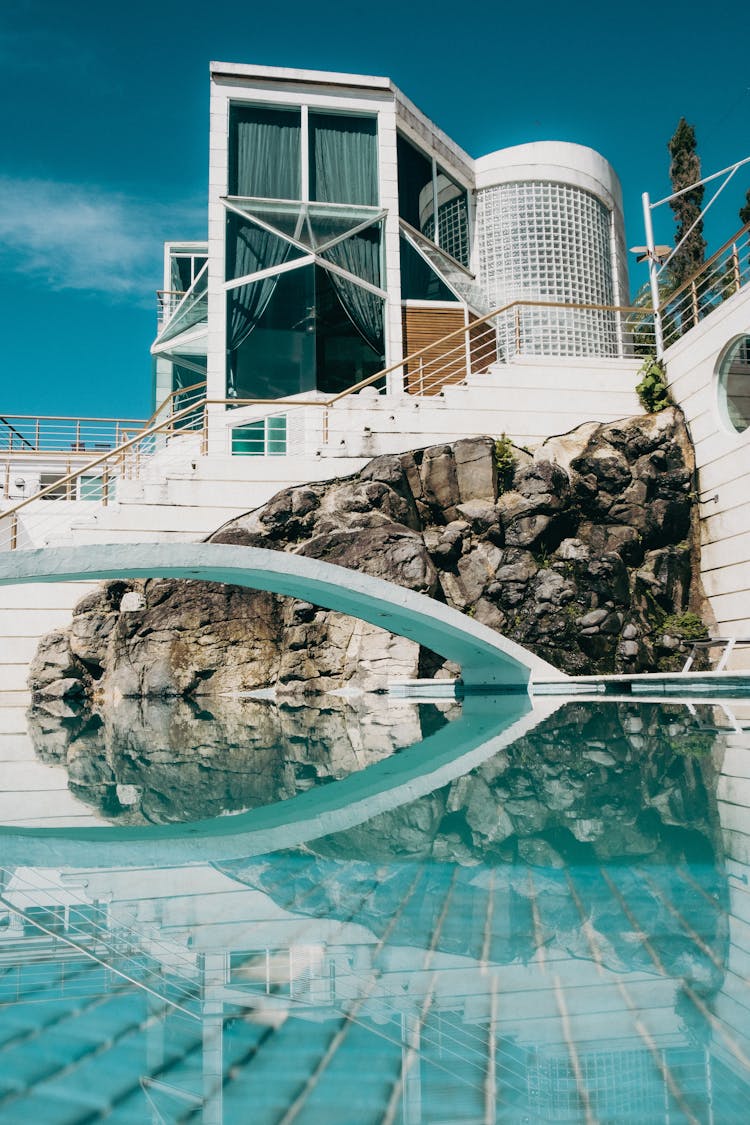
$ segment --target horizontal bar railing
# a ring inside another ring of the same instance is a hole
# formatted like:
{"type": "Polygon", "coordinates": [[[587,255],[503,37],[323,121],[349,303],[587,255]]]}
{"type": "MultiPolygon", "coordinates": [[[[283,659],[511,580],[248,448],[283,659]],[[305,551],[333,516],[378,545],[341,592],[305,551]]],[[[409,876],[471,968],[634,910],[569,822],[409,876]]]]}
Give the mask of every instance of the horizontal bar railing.
{"type": "Polygon", "coordinates": [[[750,281],[750,226],[746,226],[705,263],[700,270],[666,298],[659,309],[665,346],[671,345],[750,281]]]}
{"type": "Polygon", "coordinates": [[[125,429],[142,429],[146,423],[144,419],[134,419],[7,414],[0,417],[0,453],[9,452],[32,455],[55,453],[90,453],[100,447],[113,448],[122,443],[125,429]]]}
{"type": "MultiPolygon", "coordinates": [[[[191,420],[201,405],[191,404],[179,410],[170,412],[167,418],[130,437],[113,450],[101,453],[82,466],[71,470],[28,497],[21,500],[0,512],[0,550],[15,549],[19,546],[19,514],[43,499],[74,500],[79,498],[81,480],[87,476],[95,476],[101,479],[99,502],[106,508],[112,498],[113,482],[127,473],[128,465],[140,457],[152,454],[159,447],[153,439],[162,434],[165,444],[169,436],[179,433],[180,422],[191,420]]],[[[44,513],[45,527],[51,527],[51,514],[44,513]]]]}
{"type": "Polygon", "coordinates": [[[187,290],[180,291],[166,290],[156,290],[157,304],[157,320],[158,328],[161,329],[171,317],[186,295],[187,290]]]}
{"type": "MultiPolygon", "coordinates": [[[[602,314],[611,318],[611,325],[605,337],[608,343],[604,357],[596,337],[591,340],[589,354],[595,358],[637,357],[653,354],[655,348],[654,311],[649,305],[616,306],[592,303],[553,302],[516,299],[453,331],[353,385],[329,400],[331,406],[343,398],[375,384],[400,370],[407,372],[411,367],[427,366],[431,353],[443,348],[445,356],[454,360],[463,346],[467,360],[467,370],[472,366],[468,341],[470,334],[503,318],[513,329],[505,331],[503,360],[529,353],[529,338],[525,338],[524,325],[528,320],[525,310],[537,310],[539,318],[547,317],[556,309],[571,315],[583,313],[602,314]]],[[[737,289],[750,280],[747,258],[749,224],[744,224],[702,267],[677,290],[668,296],[657,311],[663,315],[671,303],[700,284],[701,276],[716,269],[716,263],[733,253],[738,261],[734,276],[737,289]]],[[[558,333],[557,340],[536,339],[533,354],[547,357],[559,354],[552,348],[561,341],[558,333]]],[[[580,354],[569,340],[566,354],[579,359],[580,354]]],[[[680,332],[688,331],[692,324],[685,323],[680,332]]]]}

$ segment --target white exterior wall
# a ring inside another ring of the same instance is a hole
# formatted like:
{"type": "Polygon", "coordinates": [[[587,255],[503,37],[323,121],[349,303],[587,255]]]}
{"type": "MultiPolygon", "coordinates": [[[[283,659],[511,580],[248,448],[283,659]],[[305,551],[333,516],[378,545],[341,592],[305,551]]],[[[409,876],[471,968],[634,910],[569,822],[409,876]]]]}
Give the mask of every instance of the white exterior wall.
{"type": "MultiPolygon", "coordinates": [[[[750,706],[732,704],[732,712],[743,732],[724,735],[725,746],[718,784],[718,810],[725,857],[728,891],[728,942],[725,971],[721,988],[714,1001],[714,1011],[744,1052],[750,1051],[750,990],[747,983],[750,978],[750,823],[747,816],[750,803],[750,706]]],[[[742,1073],[742,1067],[722,1036],[717,1033],[714,1038],[714,1051],[734,1073],[742,1073]]]]}
{"type": "MultiPolygon", "coordinates": [[[[402,353],[402,330],[400,306],[400,272],[398,210],[398,179],[397,170],[395,108],[391,100],[381,106],[378,117],[379,205],[388,211],[383,226],[383,260],[384,272],[383,285],[387,292],[384,321],[386,366],[390,366],[402,353]]],[[[388,379],[388,389],[400,389],[402,382],[401,371],[395,371],[388,379]]]]}
{"type": "Polygon", "coordinates": [[[70,624],[72,609],[81,598],[96,588],[96,583],[35,584],[0,588],[0,694],[25,692],[27,687],[28,666],[35,653],[40,638],[55,628],[63,628],[70,624]]]}
{"type": "Polygon", "coordinates": [[[465,385],[448,385],[440,395],[420,397],[411,395],[379,396],[370,389],[342,400],[329,413],[330,445],[337,444],[350,455],[370,458],[385,453],[396,453],[466,437],[507,435],[517,445],[531,447],[589,421],[609,422],[643,413],[635,391],[639,360],[544,359],[518,358],[508,365],[496,365],[489,374],[469,376],[465,385]]]}
{"type": "MultiPolygon", "coordinates": [[[[724,419],[719,405],[717,371],[721,355],[730,341],[750,331],[750,291],[746,288],[725,302],[698,326],[667,350],[665,358],[669,385],[675,399],[684,411],[695,448],[701,504],[702,578],[717,624],[716,635],[750,638],[750,429],[739,435],[724,419]]],[[[733,669],[750,669],[750,649],[737,649],[730,665],[733,669]]]]}

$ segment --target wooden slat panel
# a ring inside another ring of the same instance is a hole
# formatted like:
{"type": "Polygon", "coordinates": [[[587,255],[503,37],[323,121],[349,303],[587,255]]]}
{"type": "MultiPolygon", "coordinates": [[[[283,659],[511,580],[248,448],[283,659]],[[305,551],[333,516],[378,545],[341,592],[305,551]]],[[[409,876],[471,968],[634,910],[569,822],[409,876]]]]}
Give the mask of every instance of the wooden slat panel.
{"type": "MultiPolygon", "coordinates": [[[[486,373],[491,365],[497,361],[497,334],[494,322],[490,321],[470,330],[469,334],[471,353],[471,369],[473,374],[486,373]]],[[[478,319],[477,317],[470,315],[470,321],[478,319]]]]}
{"type": "Polygon", "coordinates": [[[443,384],[461,382],[466,376],[466,359],[464,337],[458,337],[446,346],[431,348],[430,345],[438,341],[451,332],[464,326],[464,309],[456,309],[412,307],[406,305],[402,311],[404,353],[408,354],[423,349],[427,349],[419,360],[406,365],[406,391],[412,394],[438,394],[443,384]]]}

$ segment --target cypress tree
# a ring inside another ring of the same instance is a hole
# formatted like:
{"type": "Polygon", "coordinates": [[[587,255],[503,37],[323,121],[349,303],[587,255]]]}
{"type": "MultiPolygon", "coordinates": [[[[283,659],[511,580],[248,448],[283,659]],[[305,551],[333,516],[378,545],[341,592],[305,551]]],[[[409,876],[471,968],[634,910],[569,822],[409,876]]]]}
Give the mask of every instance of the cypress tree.
{"type": "MultiPolygon", "coordinates": [[[[696,144],[695,129],[682,117],[667,147],[671,156],[670,175],[673,191],[678,192],[701,179],[701,166],[696,144]]],[[[703,223],[700,219],[670,263],[671,269],[679,286],[698,270],[704,262],[706,243],[702,236],[703,223]]],[[[677,224],[675,243],[679,242],[699,216],[705,188],[701,185],[683,194],[670,202],[677,224]]]]}
{"type": "Polygon", "coordinates": [[[744,205],[740,208],[739,213],[740,222],[744,225],[750,221],[750,189],[748,189],[744,205]]]}

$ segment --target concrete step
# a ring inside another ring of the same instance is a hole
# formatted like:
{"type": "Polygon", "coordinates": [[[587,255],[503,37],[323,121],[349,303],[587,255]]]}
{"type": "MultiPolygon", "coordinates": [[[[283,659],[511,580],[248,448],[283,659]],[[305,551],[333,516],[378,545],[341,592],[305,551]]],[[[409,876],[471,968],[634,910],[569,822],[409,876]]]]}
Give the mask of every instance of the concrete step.
{"type": "Polygon", "coordinates": [[[29,664],[29,660],[18,663],[0,663],[0,684],[4,691],[24,691],[27,686],[29,664]]]}

